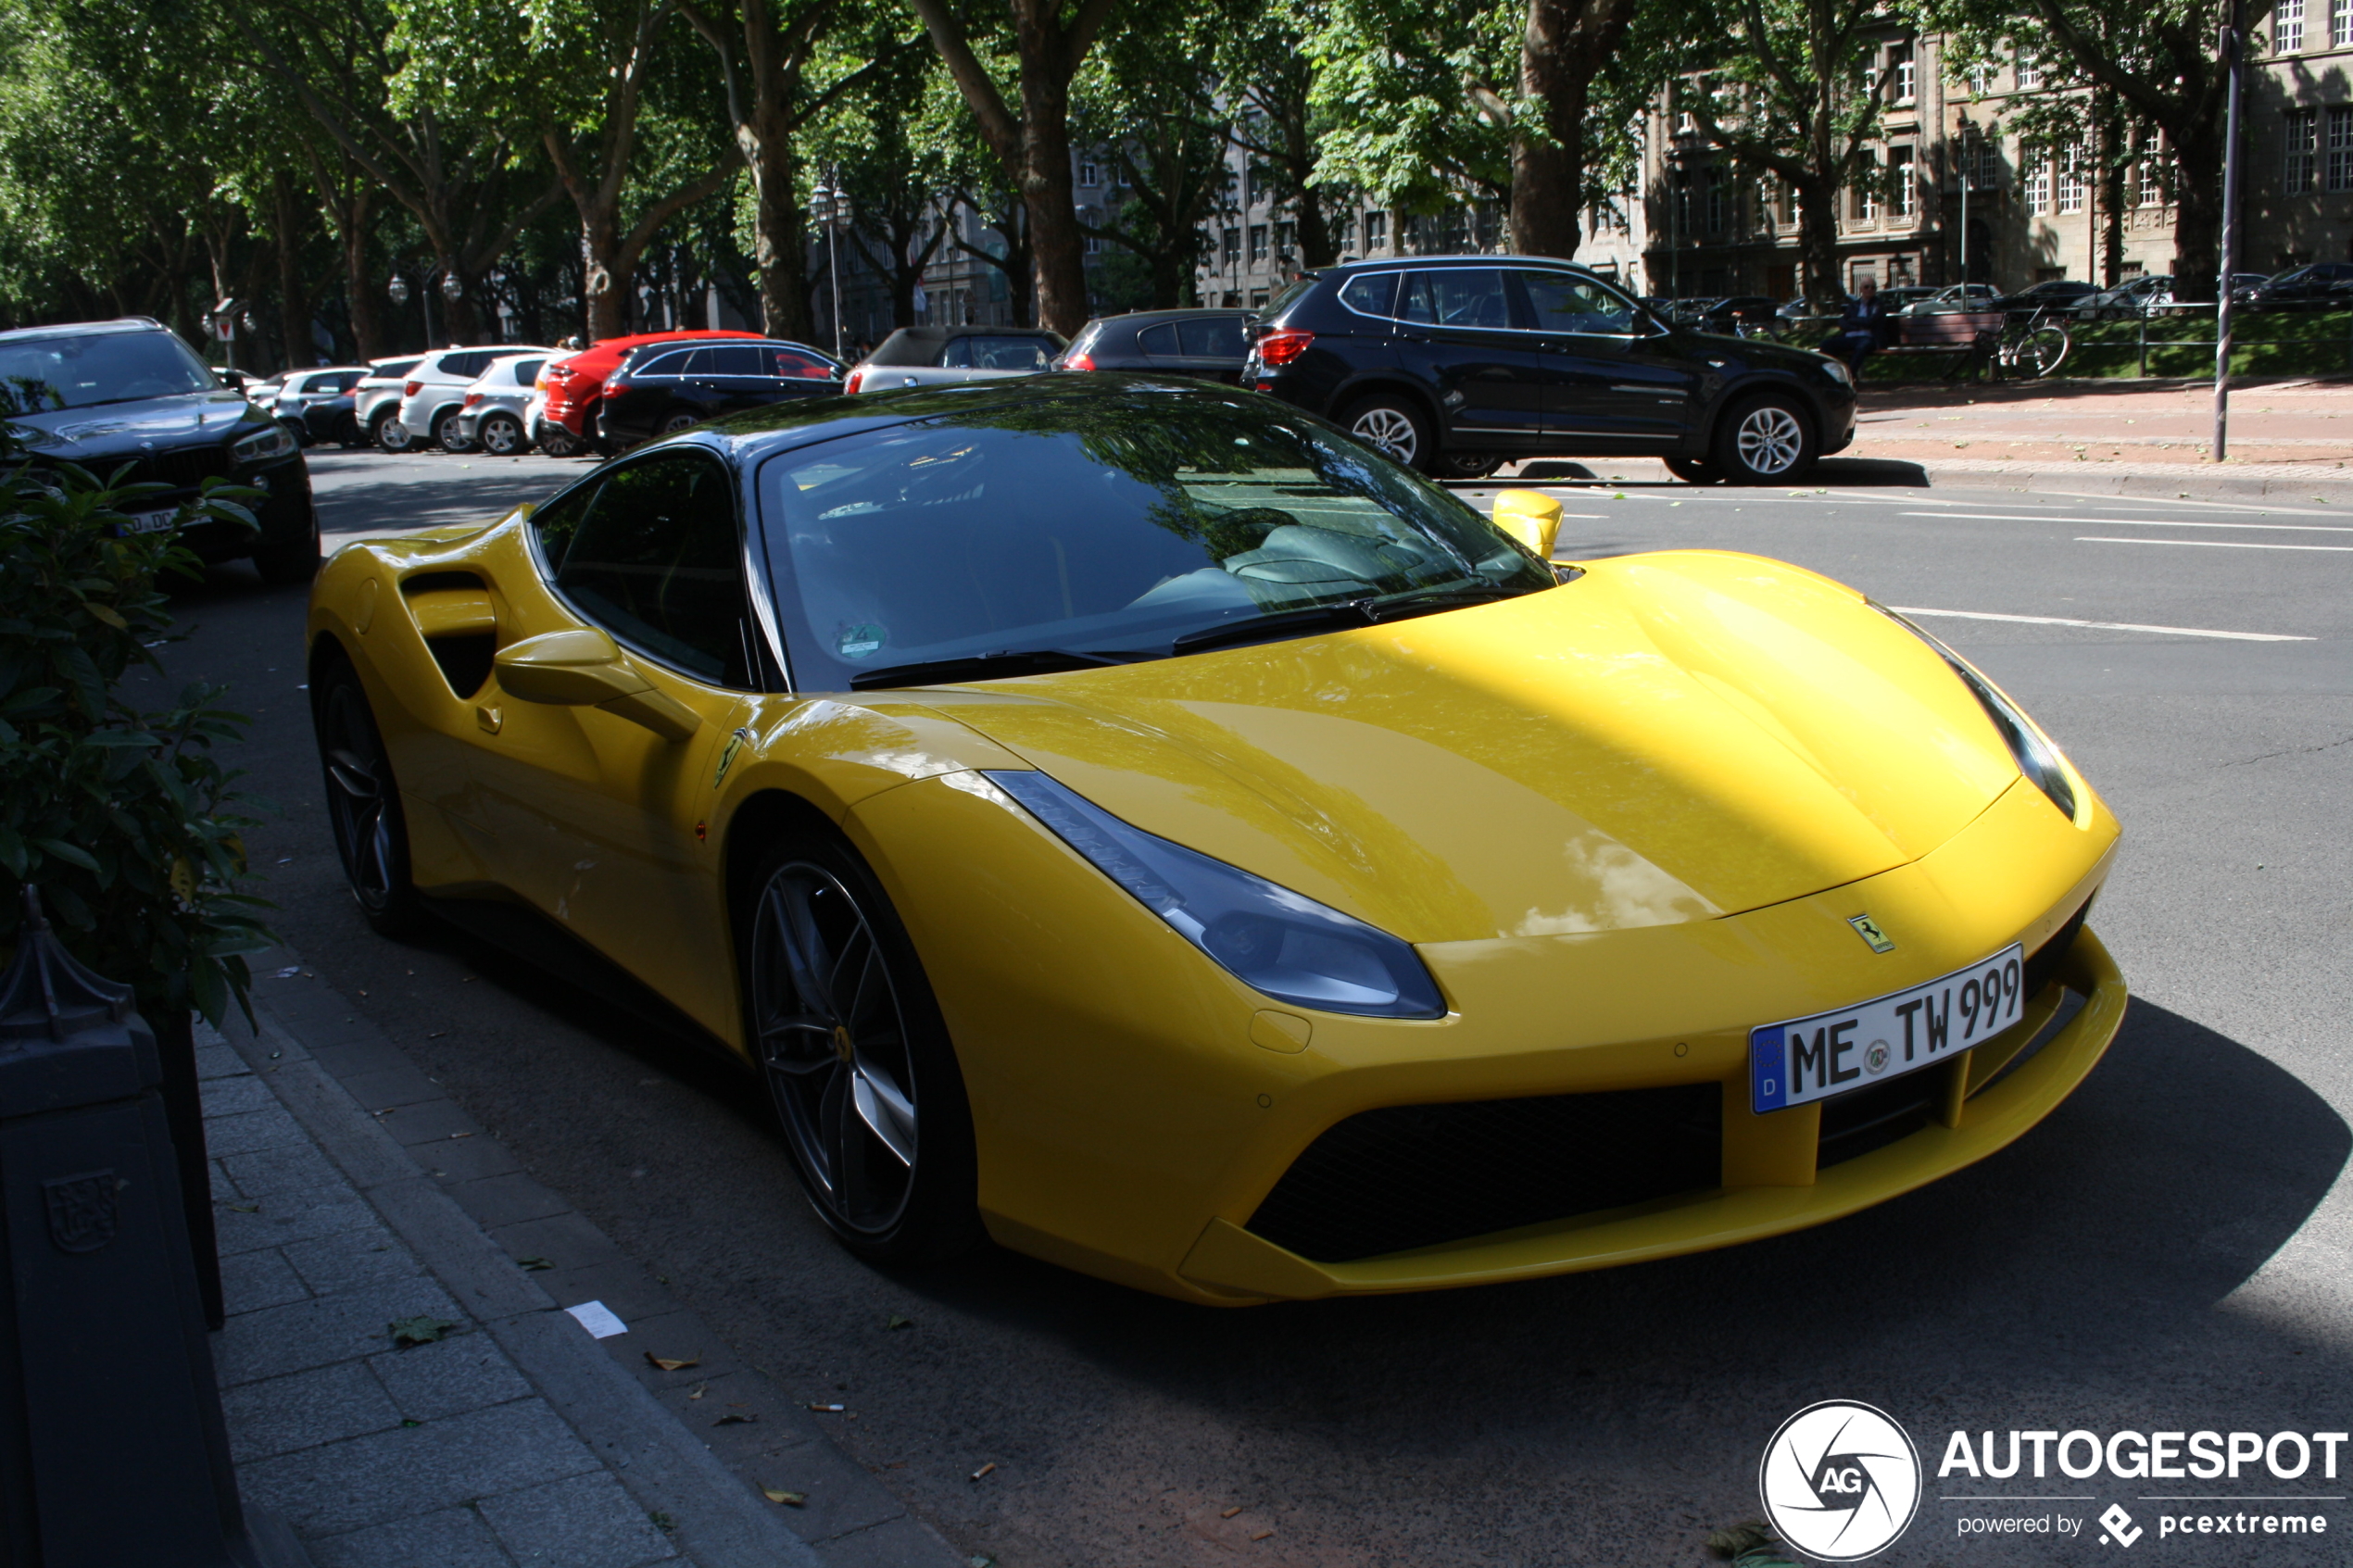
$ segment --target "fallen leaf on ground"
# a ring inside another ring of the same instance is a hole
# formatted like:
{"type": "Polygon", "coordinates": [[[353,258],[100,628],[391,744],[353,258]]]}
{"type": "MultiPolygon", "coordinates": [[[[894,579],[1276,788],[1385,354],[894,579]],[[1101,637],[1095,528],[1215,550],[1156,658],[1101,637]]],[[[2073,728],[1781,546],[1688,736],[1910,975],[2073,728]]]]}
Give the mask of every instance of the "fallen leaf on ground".
{"type": "Polygon", "coordinates": [[[691,1391],[687,1397],[690,1400],[699,1400],[708,1390],[708,1383],[698,1385],[691,1391]]]}
{"type": "Polygon", "coordinates": [[[797,1508],[804,1505],[807,1499],[806,1494],[761,1485],[761,1489],[763,1496],[773,1502],[797,1508]]]}
{"type": "Polygon", "coordinates": [[[259,1211],[259,1204],[231,1204],[226,1207],[233,1211],[244,1213],[255,1213],[259,1211]]]}
{"type": "Polygon", "coordinates": [[[387,1326],[396,1348],[407,1348],[441,1341],[451,1331],[458,1327],[458,1323],[425,1316],[418,1316],[389,1323],[387,1326]]]}
{"type": "Polygon", "coordinates": [[[887,1322],[887,1330],[900,1330],[914,1326],[913,1320],[903,1315],[892,1314],[887,1322]]]}
{"type": "Polygon", "coordinates": [[[845,1411],[846,1406],[838,1403],[819,1403],[812,1402],[807,1407],[810,1411],[822,1413],[837,1413],[845,1411]]]}
{"type": "Polygon", "coordinates": [[[411,1418],[404,1418],[401,1424],[403,1428],[412,1428],[419,1427],[423,1424],[421,1421],[411,1418]]]}
{"type": "Polygon", "coordinates": [[[699,1365],[699,1357],[674,1359],[659,1357],[648,1351],[644,1354],[648,1363],[660,1370],[666,1372],[673,1372],[699,1365]]]}
{"type": "Polygon", "coordinates": [[[735,1412],[731,1412],[718,1418],[712,1424],[716,1426],[741,1424],[750,1424],[756,1422],[758,1418],[756,1414],[735,1412]]]}
{"type": "Polygon", "coordinates": [[[1239,1505],[1224,1510],[1220,1518],[1230,1519],[1238,1515],[1243,1511],[1239,1505]]]}
{"type": "Polygon", "coordinates": [[[532,1272],[552,1270],[556,1266],[551,1260],[537,1255],[517,1259],[518,1266],[526,1271],[532,1272]]]}
{"type": "Polygon", "coordinates": [[[976,1482],[995,1471],[998,1467],[994,1461],[985,1463],[971,1474],[970,1479],[976,1482]]]}

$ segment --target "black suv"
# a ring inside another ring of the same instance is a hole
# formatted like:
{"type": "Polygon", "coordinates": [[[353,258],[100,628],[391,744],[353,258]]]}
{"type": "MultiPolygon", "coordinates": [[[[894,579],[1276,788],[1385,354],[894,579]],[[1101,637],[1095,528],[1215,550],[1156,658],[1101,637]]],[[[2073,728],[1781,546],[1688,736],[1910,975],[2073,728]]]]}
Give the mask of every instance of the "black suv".
{"type": "Polygon", "coordinates": [[[785,340],[748,340],[741,337],[699,343],[656,343],[631,349],[605,382],[597,416],[598,434],[617,451],[731,413],[799,398],[841,395],[846,370],[816,348],[785,340]]]}
{"type": "Polygon", "coordinates": [[[1795,479],[1818,456],[1841,450],[1853,440],[1856,397],[1847,367],[1819,353],[1670,325],[1587,270],[1548,258],[1481,256],[1354,263],[1302,277],[1270,303],[1258,325],[1243,383],[1328,418],[1393,458],[1441,477],[1478,477],[1512,459],[1541,456],[1659,457],[1684,480],[1773,483],[1795,479]]]}
{"type": "Polygon", "coordinates": [[[208,562],[249,556],[267,583],[305,583],[316,572],[320,553],[318,523],[307,469],[295,437],[241,393],[229,388],[181,340],[151,318],[132,319],[0,332],[0,417],[11,426],[32,467],[71,461],[105,478],[130,462],[129,483],[159,483],[170,488],[140,504],[130,524],[136,531],[164,530],[207,478],[218,475],[267,491],[267,498],[252,505],[260,532],[210,520],[189,527],[182,541],[208,562]]]}

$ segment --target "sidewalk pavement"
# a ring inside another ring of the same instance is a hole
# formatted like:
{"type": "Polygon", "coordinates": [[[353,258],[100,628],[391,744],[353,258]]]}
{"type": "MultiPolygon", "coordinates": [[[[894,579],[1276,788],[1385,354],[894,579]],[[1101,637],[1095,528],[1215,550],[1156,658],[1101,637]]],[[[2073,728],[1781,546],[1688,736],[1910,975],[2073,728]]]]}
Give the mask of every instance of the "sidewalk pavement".
{"type": "Polygon", "coordinates": [[[197,1028],[228,1321],[214,1346],[232,1447],[245,1497],[290,1522],[320,1568],[631,1568],[658,1563],[718,1568],[986,1568],[957,1551],[836,1448],[806,1404],[775,1386],[560,1197],[534,1181],[371,1024],[283,949],[257,961],[257,1032],[234,1019],[226,1033],[197,1028]],[[620,1320],[601,1339],[572,1310],[594,1301],[620,1320]]]}

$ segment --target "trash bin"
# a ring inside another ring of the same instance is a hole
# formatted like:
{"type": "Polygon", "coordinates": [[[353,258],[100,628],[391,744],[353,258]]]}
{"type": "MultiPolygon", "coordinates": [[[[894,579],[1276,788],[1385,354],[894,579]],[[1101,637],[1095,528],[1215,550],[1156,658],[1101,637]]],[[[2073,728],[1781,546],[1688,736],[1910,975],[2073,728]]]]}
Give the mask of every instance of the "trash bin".
{"type": "Polygon", "coordinates": [[[12,1568],[199,1568],[293,1561],[279,1543],[258,1550],[248,1537],[236,1487],[191,1255],[154,1035],[133,1010],[131,990],[88,972],[57,944],[27,887],[27,916],[15,959],[0,981],[0,1506],[5,1506],[5,1561],[12,1568]]]}

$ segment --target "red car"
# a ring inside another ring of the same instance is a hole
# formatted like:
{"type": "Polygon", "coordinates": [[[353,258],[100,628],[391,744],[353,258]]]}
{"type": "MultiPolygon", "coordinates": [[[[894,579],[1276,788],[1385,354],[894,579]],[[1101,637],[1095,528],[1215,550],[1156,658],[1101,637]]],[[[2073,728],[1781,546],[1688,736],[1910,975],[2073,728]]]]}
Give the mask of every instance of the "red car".
{"type": "Polygon", "coordinates": [[[544,449],[573,448],[588,444],[593,436],[586,417],[594,409],[605,382],[629,350],[639,345],[682,340],[706,340],[717,338],[760,339],[761,334],[741,331],[680,330],[611,337],[563,358],[550,359],[541,371],[535,384],[545,395],[544,413],[530,433],[544,449]],[[554,426],[560,426],[564,435],[549,439],[554,426]]]}

